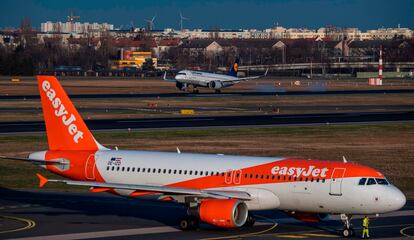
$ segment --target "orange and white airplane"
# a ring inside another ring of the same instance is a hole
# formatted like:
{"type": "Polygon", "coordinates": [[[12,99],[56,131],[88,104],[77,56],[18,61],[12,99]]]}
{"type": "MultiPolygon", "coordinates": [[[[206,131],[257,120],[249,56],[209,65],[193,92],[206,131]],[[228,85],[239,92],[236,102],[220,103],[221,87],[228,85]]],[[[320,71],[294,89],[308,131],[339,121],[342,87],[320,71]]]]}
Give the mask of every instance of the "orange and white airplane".
{"type": "Polygon", "coordinates": [[[340,214],[344,225],[343,236],[352,236],[353,232],[350,222],[352,215],[385,213],[398,210],[406,204],[406,198],[402,192],[387,181],[383,174],[369,167],[346,162],[293,159],[280,157],[256,157],[170,152],[111,150],[99,144],[93,136],[56,78],[52,76],[37,76],[49,146],[48,150],[31,153],[28,158],[2,157],[17,160],[32,161],[52,172],[69,179],[65,180],[48,179],[38,174],[41,187],[48,182],[59,182],[71,185],[88,186],[92,192],[108,192],[131,197],[144,197],[162,200],[174,200],[188,207],[188,215],[179,222],[180,229],[186,230],[196,228],[199,221],[223,228],[231,228],[254,225],[254,218],[249,212],[253,210],[280,209],[300,220],[314,222],[319,221],[328,214],[340,214]]]}

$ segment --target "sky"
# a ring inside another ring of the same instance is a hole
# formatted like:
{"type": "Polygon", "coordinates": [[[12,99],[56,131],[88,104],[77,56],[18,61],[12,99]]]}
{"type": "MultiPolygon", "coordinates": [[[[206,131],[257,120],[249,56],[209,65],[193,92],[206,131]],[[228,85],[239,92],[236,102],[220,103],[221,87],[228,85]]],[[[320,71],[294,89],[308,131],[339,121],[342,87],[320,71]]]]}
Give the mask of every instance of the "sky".
{"type": "Polygon", "coordinates": [[[342,27],[357,27],[363,30],[385,27],[395,27],[399,24],[403,27],[414,28],[414,0],[254,0],[206,0],[202,1],[180,0],[171,1],[161,0],[28,0],[0,0],[0,28],[9,27],[18,27],[23,18],[29,18],[34,28],[40,29],[40,23],[47,21],[66,21],[66,17],[72,11],[77,15],[81,15],[80,22],[103,22],[112,23],[116,27],[132,25],[143,28],[146,24],[144,19],[149,19],[156,15],[154,29],[163,29],[169,27],[179,29],[179,12],[190,20],[184,22],[184,27],[192,29],[196,28],[209,29],[261,29],[270,28],[277,24],[286,27],[294,27],[299,28],[304,27],[314,29],[328,25],[342,27]]]}

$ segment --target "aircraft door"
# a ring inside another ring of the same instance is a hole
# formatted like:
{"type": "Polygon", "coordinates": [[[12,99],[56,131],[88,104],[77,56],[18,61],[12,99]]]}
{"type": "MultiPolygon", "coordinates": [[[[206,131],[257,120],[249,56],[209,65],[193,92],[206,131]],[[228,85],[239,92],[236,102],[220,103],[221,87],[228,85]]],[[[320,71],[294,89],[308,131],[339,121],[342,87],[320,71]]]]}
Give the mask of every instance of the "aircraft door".
{"type": "Polygon", "coordinates": [[[85,167],[85,177],[89,180],[95,180],[95,169],[96,167],[95,158],[94,154],[90,154],[86,162],[85,167]]]}
{"type": "Polygon", "coordinates": [[[228,184],[232,184],[233,176],[233,171],[231,170],[227,170],[229,171],[225,172],[225,183],[228,184]]]}
{"type": "Polygon", "coordinates": [[[342,194],[342,185],[343,177],[345,173],[346,168],[335,168],[332,173],[330,183],[330,195],[339,196],[343,195],[342,194]]]}

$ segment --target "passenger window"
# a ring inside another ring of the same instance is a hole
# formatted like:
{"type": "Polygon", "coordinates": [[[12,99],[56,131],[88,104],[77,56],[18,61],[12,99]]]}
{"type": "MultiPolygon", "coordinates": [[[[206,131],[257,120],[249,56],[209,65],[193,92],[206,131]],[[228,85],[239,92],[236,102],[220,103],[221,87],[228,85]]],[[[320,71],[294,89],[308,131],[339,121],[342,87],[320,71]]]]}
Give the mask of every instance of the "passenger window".
{"type": "Polygon", "coordinates": [[[168,171],[168,174],[171,174],[172,170],[170,168],[168,171]]]}
{"type": "Polygon", "coordinates": [[[173,172],[173,174],[176,174],[177,172],[176,168],[173,172]]]}
{"type": "Polygon", "coordinates": [[[106,169],[108,171],[110,167],[108,165],[106,169]]]}
{"type": "Polygon", "coordinates": [[[198,171],[196,171],[195,170],[194,175],[198,175],[198,171]]]}
{"type": "Polygon", "coordinates": [[[168,171],[166,169],[163,169],[163,174],[164,174],[168,171]]]}
{"type": "Polygon", "coordinates": [[[381,185],[389,185],[388,181],[385,179],[375,178],[377,179],[375,179],[378,184],[381,185]]]}
{"type": "Polygon", "coordinates": [[[257,179],[258,178],[258,174],[256,174],[255,178],[257,179]]]}
{"type": "Polygon", "coordinates": [[[140,168],[137,168],[137,172],[140,172],[140,168]]]}
{"type": "Polygon", "coordinates": [[[179,174],[182,174],[182,170],[179,170],[179,174]]]}
{"type": "Polygon", "coordinates": [[[253,174],[250,174],[250,178],[253,178],[253,174]]]}
{"type": "Polygon", "coordinates": [[[325,179],[322,179],[322,183],[325,183],[325,179]]]}
{"type": "Polygon", "coordinates": [[[121,170],[120,169],[120,167],[117,167],[117,171],[121,170]]]}
{"type": "Polygon", "coordinates": [[[125,167],[122,167],[122,171],[126,170],[125,169],[125,167]]]}
{"type": "Polygon", "coordinates": [[[276,179],[275,178],[274,174],[272,177],[272,180],[276,179]]]}
{"type": "Polygon", "coordinates": [[[357,185],[365,185],[367,179],[366,178],[362,178],[359,180],[359,184],[357,185]]]}
{"type": "Polygon", "coordinates": [[[245,172],[244,178],[247,178],[248,174],[246,173],[245,172]]]}
{"type": "Polygon", "coordinates": [[[262,180],[264,176],[264,175],[262,173],[261,178],[262,180]]]}
{"type": "Polygon", "coordinates": [[[153,170],[153,173],[157,172],[156,171],[155,167],[153,170]]]}
{"type": "Polygon", "coordinates": [[[372,185],[376,184],[376,183],[375,179],[371,178],[369,178],[367,184],[368,185],[372,185]]]}
{"type": "Polygon", "coordinates": [[[187,170],[184,170],[184,175],[188,174],[187,173],[187,170]]]}
{"type": "Polygon", "coordinates": [[[189,173],[189,175],[192,175],[192,170],[190,170],[189,173]]]}
{"type": "Polygon", "coordinates": [[[291,181],[291,176],[289,176],[288,179],[288,181],[291,181]]]}
{"type": "Polygon", "coordinates": [[[267,174],[266,179],[269,179],[269,175],[268,176],[267,174]]]}
{"type": "Polygon", "coordinates": [[[130,167],[128,167],[127,170],[128,173],[130,171],[130,167]]]}
{"type": "Polygon", "coordinates": [[[280,175],[278,175],[277,179],[280,180],[280,175]]]}
{"type": "Polygon", "coordinates": [[[161,173],[161,169],[158,169],[158,173],[161,173]]]}
{"type": "Polygon", "coordinates": [[[114,171],[115,167],[113,165],[112,167],[112,171],[114,171]]]}
{"type": "Polygon", "coordinates": [[[297,179],[296,175],[294,178],[294,181],[298,180],[297,179]]]}
{"type": "Polygon", "coordinates": [[[133,173],[135,171],[135,167],[133,167],[132,170],[133,173]]]}

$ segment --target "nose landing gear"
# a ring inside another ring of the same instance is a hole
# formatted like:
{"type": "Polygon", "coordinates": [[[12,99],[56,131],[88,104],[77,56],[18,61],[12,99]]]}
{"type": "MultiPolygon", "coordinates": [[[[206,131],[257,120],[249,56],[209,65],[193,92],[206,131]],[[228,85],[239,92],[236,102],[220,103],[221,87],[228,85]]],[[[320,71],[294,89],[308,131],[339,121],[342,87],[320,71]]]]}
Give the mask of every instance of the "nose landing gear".
{"type": "Polygon", "coordinates": [[[344,230],[343,228],[342,233],[343,237],[351,237],[355,235],[355,232],[353,228],[351,223],[352,215],[342,214],[340,216],[342,221],[344,224],[344,230]]]}

